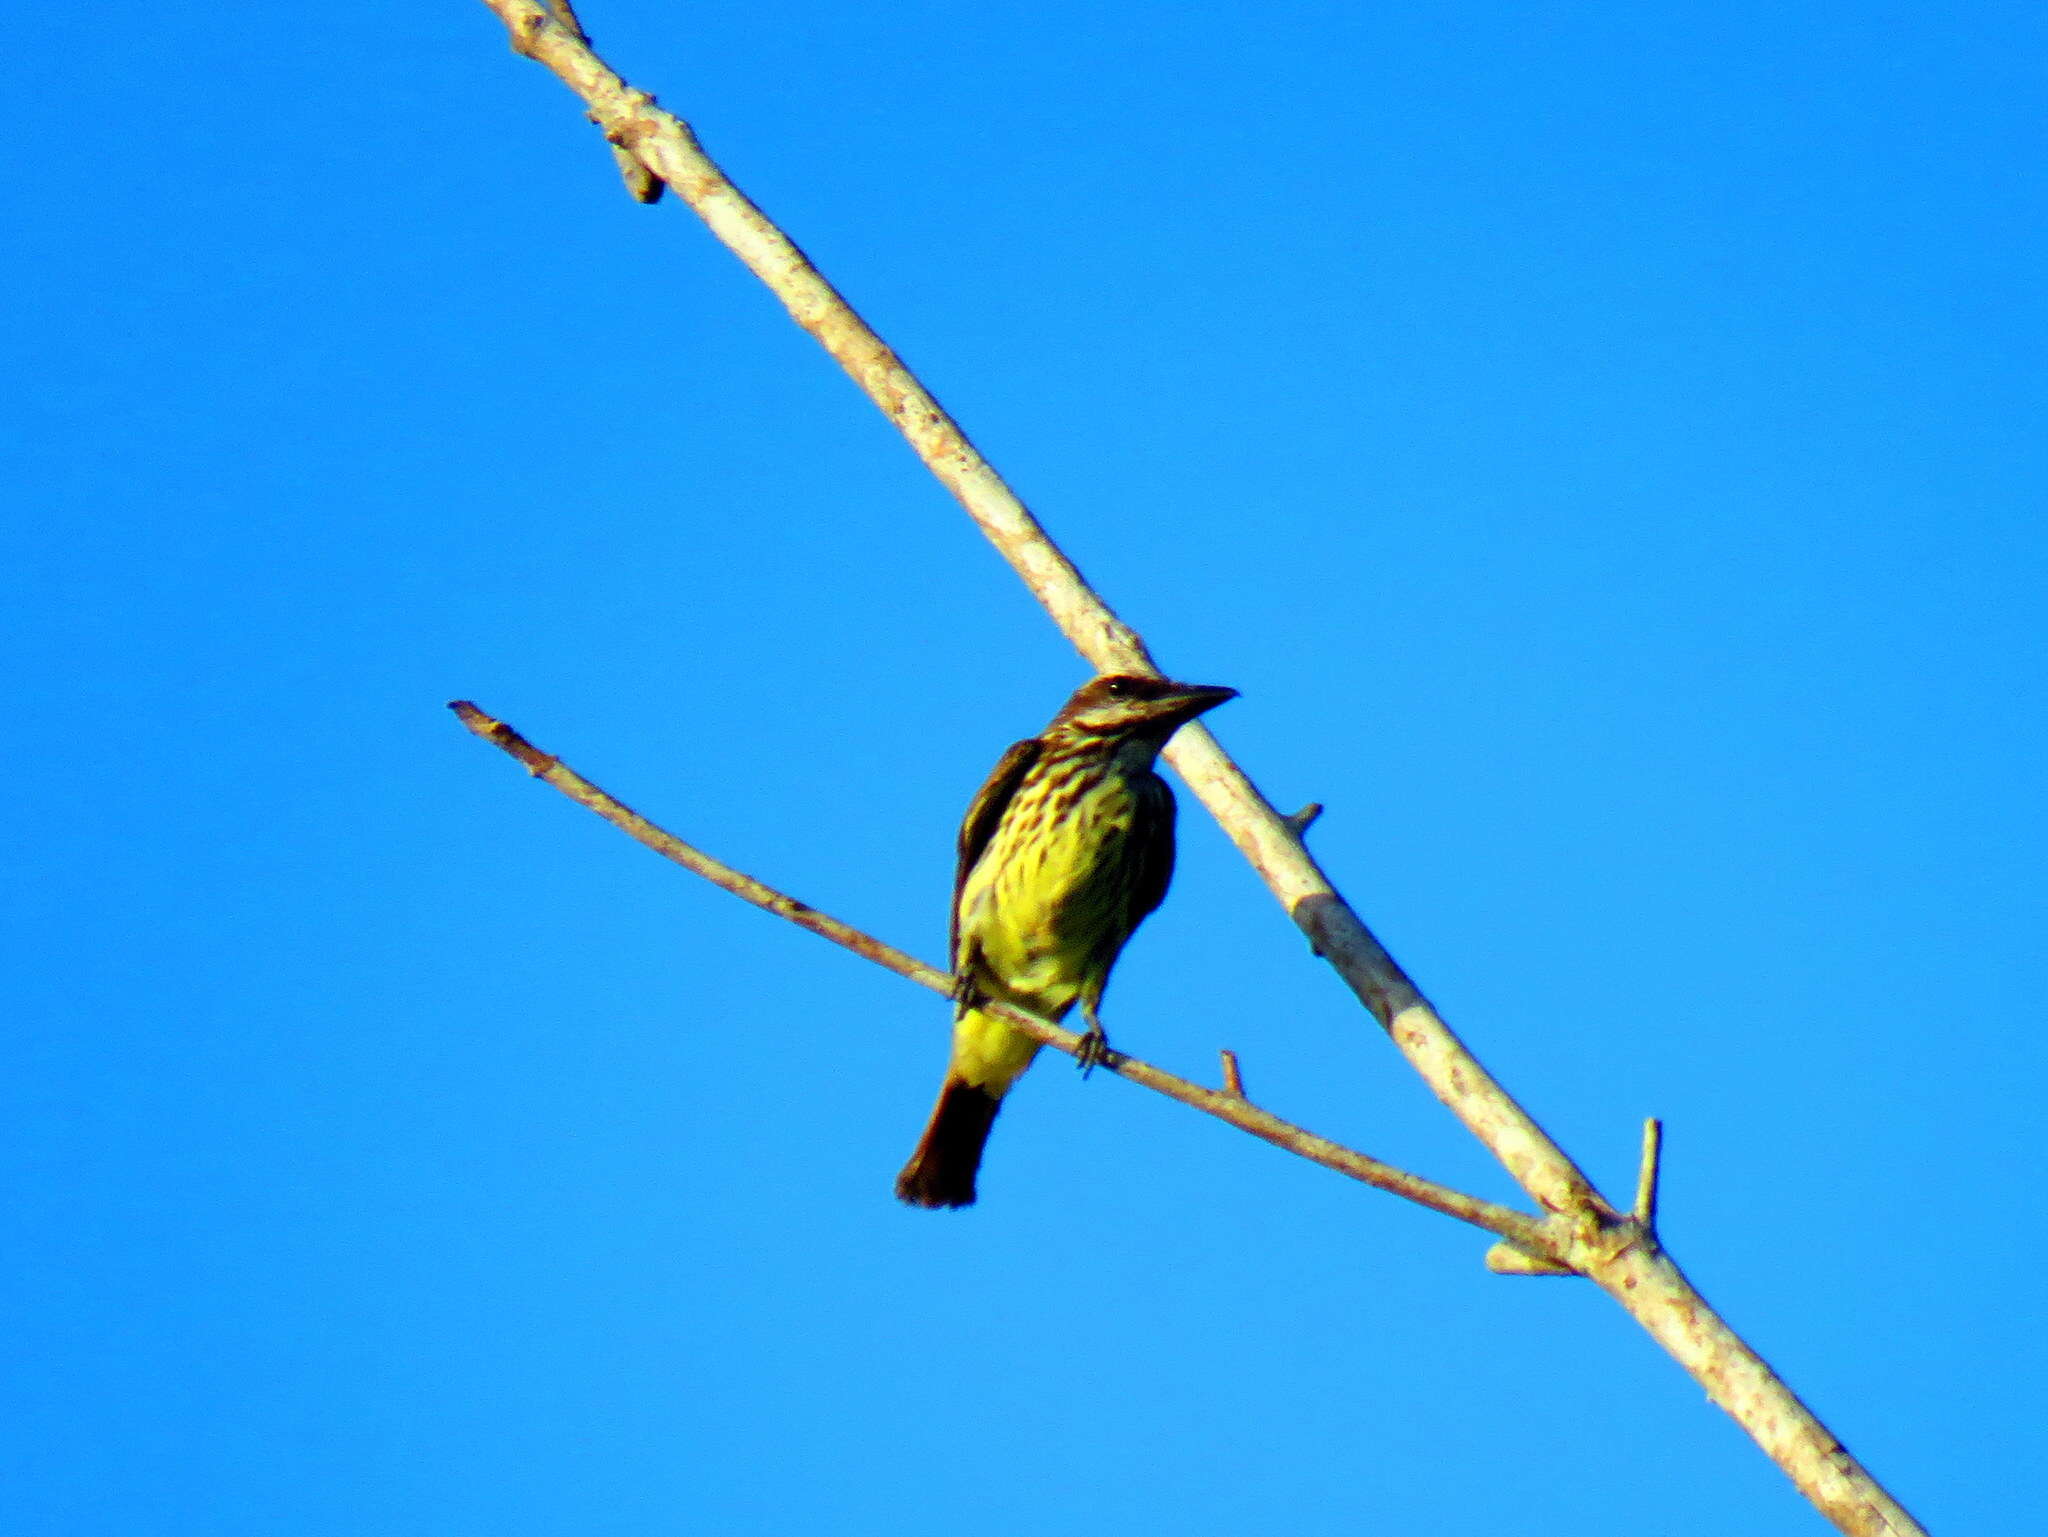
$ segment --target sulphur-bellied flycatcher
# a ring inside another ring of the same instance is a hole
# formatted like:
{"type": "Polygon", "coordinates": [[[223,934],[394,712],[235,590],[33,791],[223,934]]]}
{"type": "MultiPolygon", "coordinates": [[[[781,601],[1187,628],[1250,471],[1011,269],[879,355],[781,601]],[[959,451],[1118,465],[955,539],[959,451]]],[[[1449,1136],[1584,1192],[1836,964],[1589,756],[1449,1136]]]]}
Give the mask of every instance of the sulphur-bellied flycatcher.
{"type": "Polygon", "coordinates": [[[959,832],[950,953],[960,997],[947,1076],[919,1145],[895,1183],[900,1200],[923,1207],[960,1207],[974,1203],[976,1170],[1001,1100],[1040,1049],[1037,1041],[975,1008],[976,1000],[995,999],[1056,1021],[1080,1004],[1096,1060],[1105,1050],[1097,1009],[1111,969],[1126,941],[1167,892],[1174,863],[1175,798],[1153,764],[1175,729],[1236,695],[1234,690],[1112,674],[1092,679],[1072,696],[1040,735],[1011,746],[974,799],[959,832]]]}

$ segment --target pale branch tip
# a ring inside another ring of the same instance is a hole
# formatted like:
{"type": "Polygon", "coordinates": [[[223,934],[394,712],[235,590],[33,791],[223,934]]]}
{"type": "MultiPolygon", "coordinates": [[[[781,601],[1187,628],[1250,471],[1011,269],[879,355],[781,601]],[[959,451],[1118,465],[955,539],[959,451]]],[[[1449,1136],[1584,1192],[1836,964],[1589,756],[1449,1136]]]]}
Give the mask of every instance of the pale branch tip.
{"type": "Polygon", "coordinates": [[[1246,1098],[1238,1054],[1229,1049],[1222,1049],[1220,1053],[1224,1092],[1240,1099],[1246,1098]]]}

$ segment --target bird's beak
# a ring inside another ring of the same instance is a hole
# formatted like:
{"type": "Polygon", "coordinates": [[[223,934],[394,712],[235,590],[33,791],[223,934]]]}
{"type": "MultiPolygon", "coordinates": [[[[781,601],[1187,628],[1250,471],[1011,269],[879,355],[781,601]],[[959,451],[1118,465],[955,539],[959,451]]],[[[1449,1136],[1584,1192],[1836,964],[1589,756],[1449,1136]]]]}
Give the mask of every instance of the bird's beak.
{"type": "Polygon", "coordinates": [[[1155,708],[1158,718],[1171,720],[1177,725],[1181,725],[1238,696],[1238,690],[1222,686],[1176,685],[1177,693],[1157,702],[1155,708]]]}

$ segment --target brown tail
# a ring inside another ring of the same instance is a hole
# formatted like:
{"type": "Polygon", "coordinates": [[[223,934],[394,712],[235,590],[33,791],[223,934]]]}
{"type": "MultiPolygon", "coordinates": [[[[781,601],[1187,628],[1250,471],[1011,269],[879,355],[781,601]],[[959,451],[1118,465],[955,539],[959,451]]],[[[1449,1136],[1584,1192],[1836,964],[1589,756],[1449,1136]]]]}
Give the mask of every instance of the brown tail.
{"type": "Polygon", "coordinates": [[[976,1198],[975,1179],[984,1147],[1002,1100],[949,1074],[919,1144],[895,1183],[896,1196],[907,1204],[929,1208],[954,1208],[972,1205],[976,1198]]]}

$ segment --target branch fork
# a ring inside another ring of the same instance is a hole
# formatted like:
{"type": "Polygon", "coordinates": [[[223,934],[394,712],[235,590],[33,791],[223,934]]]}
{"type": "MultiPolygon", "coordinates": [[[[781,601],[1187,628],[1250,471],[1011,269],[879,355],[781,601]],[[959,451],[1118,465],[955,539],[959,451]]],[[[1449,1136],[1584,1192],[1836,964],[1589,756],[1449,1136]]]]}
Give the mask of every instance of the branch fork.
{"type": "MultiPolygon", "coordinates": [[[[1595,1282],[1688,1371],[1841,1531],[1861,1537],[1925,1532],[1770,1369],[1713,1311],[1654,1238],[1655,1155],[1647,1155],[1633,1215],[1621,1214],[1475,1058],[1337,891],[1302,844],[1308,816],[1283,817],[1265,800],[1198,721],[1180,730],[1165,755],[1268,885],[1285,911],[1366,1006],[1432,1091],[1496,1157],[1547,1218],[1491,1207],[1455,1192],[1435,1192],[1460,1210],[1435,1206],[1595,1282]]],[[[483,0],[506,25],[519,52],[548,68],[580,97],[615,149],[668,185],[761,280],[869,396],[1010,563],[1076,648],[1101,672],[1158,673],[1142,640],[1111,611],[939,403],[791,241],[706,155],[689,126],[631,87],[592,52],[566,1],[483,0]]],[[[1117,1071],[1329,1166],[1427,1204],[1408,1176],[1267,1116],[1236,1095],[1186,1084],[1133,1059],[1117,1071]]],[[[946,988],[944,975],[720,865],[719,884],[932,987],[946,988]]],[[[605,796],[616,815],[571,786],[596,791],[557,762],[534,772],[670,857],[691,863],[654,840],[669,836],[605,796]]],[[[1068,1033],[1029,1016],[1005,1014],[1012,1024],[1066,1051],[1068,1033]]]]}

